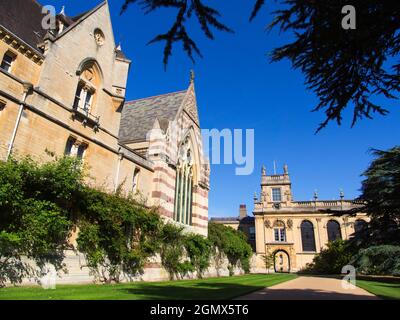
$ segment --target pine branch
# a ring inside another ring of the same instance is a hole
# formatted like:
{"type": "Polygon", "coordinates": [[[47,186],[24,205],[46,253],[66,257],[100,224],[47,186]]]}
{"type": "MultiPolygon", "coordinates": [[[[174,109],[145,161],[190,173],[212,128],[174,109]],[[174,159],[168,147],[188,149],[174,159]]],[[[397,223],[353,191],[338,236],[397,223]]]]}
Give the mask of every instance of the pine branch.
{"type": "Polygon", "coordinates": [[[172,54],[173,44],[181,42],[184,50],[193,63],[195,62],[194,53],[195,53],[200,57],[202,57],[201,53],[196,43],[187,32],[186,26],[193,13],[195,14],[199,23],[201,29],[207,38],[213,40],[214,36],[211,29],[214,28],[219,31],[228,32],[233,32],[231,29],[219,21],[220,13],[215,9],[203,4],[200,0],[126,0],[122,7],[121,14],[126,11],[130,4],[138,3],[146,14],[161,8],[176,8],[178,11],[174,22],[168,32],[155,36],[148,44],[152,44],[161,41],[165,42],[163,57],[163,62],[165,69],[172,54]]]}

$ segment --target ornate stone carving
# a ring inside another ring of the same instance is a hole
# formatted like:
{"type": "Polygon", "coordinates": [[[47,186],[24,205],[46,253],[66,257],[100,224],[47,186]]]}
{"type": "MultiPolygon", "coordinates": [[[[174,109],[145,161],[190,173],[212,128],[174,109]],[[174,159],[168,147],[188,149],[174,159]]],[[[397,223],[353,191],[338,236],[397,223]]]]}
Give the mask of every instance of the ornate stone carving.
{"type": "Polygon", "coordinates": [[[292,219],[288,219],[287,222],[287,226],[289,230],[291,230],[293,226],[293,222],[292,219]]]}
{"type": "Polygon", "coordinates": [[[271,228],[271,221],[269,220],[265,220],[264,224],[266,228],[271,228]]]}
{"type": "Polygon", "coordinates": [[[96,29],[94,32],[94,37],[97,44],[97,45],[101,46],[103,45],[105,41],[105,37],[103,32],[99,29],[96,29]]]}

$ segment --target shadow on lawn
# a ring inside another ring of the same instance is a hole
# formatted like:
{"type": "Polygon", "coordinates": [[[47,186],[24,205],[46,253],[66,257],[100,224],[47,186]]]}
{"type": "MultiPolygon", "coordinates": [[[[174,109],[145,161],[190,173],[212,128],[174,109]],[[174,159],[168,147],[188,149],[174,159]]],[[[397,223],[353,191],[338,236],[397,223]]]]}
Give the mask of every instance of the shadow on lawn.
{"type": "Polygon", "coordinates": [[[230,299],[250,293],[254,291],[263,289],[265,286],[258,286],[224,283],[214,283],[192,284],[186,287],[181,285],[164,285],[154,284],[150,285],[148,284],[134,288],[121,288],[120,290],[126,293],[135,295],[144,296],[148,299],[161,300],[217,300],[230,299]]]}
{"type": "Polygon", "coordinates": [[[240,300],[379,300],[379,298],[374,296],[358,295],[356,294],[335,292],[331,291],[327,291],[312,289],[277,289],[271,290],[267,289],[253,293],[248,296],[242,297],[244,298],[240,300]]]}

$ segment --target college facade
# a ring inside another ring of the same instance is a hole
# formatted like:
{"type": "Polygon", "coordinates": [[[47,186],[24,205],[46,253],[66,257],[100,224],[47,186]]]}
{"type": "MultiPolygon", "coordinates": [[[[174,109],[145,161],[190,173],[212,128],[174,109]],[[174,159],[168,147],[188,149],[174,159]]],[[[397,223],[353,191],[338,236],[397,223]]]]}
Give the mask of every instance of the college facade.
{"type": "Polygon", "coordinates": [[[339,212],[362,206],[360,202],[353,200],[345,200],[342,191],[339,200],[320,200],[315,191],[313,201],[295,201],[293,197],[288,165],[285,165],[282,174],[267,175],[265,167],[262,168],[260,196],[254,195],[254,209],[256,240],[256,251],[257,255],[271,254],[275,256],[274,270],[280,272],[287,272],[298,271],[306,267],[312,260],[316,254],[326,247],[329,242],[338,239],[349,239],[358,228],[363,228],[369,219],[366,214],[335,216],[331,212],[339,212]]]}
{"type": "Polygon", "coordinates": [[[42,24],[44,16],[43,7],[34,0],[0,1],[0,159],[4,161],[11,156],[18,157],[28,155],[41,162],[52,160],[56,156],[67,155],[80,157],[89,169],[88,184],[113,193],[119,186],[125,195],[131,194],[148,206],[158,207],[162,216],[183,226],[189,231],[207,235],[208,215],[209,165],[204,161],[193,74],[186,90],[132,101],[125,101],[128,74],[131,64],[119,45],[115,43],[107,0],[91,10],[74,17],[67,16],[64,9],[55,17],[55,28],[44,30],[42,24]]]}
{"type": "MultiPolygon", "coordinates": [[[[257,259],[254,259],[254,269],[260,272],[265,271],[262,255],[273,255],[274,259],[273,268],[275,272],[295,272],[304,269],[322,249],[326,247],[329,242],[338,239],[349,239],[358,228],[363,228],[369,220],[366,214],[359,213],[355,216],[335,216],[330,212],[339,212],[362,206],[360,202],[353,200],[345,200],[342,192],[339,200],[320,200],[315,192],[313,201],[295,201],[292,192],[292,186],[287,164],[285,165],[282,174],[268,175],[264,166],[262,169],[260,194],[254,194],[254,204],[253,217],[245,217],[248,215],[241,214],[237,217],[216,218],[211,220],[243,231],[248,236],[249,242],[254,248],[257,259]],[[248,224],[247,228],[240,228],[241,221],[248,224]]],[[[240,205],[242,213],[244,205],[240,205]]]]}

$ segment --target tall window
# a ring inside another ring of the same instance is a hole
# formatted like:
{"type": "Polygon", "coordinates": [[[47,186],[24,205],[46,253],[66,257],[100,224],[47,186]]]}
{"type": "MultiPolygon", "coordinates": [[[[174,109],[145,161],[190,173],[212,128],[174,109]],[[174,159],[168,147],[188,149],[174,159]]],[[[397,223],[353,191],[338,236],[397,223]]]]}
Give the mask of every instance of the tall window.
{"type": "Polygon", "coordinates": [[[367,227],[367,225],[366,221],[365,221],[361,219],[357,219],[354,224],[354,228],[356,233],[361,231],[367,227]]]}
{"type": "Polygon", "coordinates": [[[134,171],[133,179],[132,192],[133,194],[137,193],[138,189],[138,184],[140,169],[136,168],[134,171]]]}
{"type": "Polygon", "coordinates": [[[1,64],[1,68],[6,71],[9,72],[11,71],[12,64],[16,56],[12,53],[8,51],[4,55],[1,64]]]}
{"type": "Polygon", "coordinates": [[[174,218],[177,221],[184,224],[191,225],[192,207],[193,174],[193,166],[191,152],[188,141],[186,141],[184,145],[182,145],[178,162],[176,173],[175,195],[174,218]]]}
{"type": "Polygon", "coordinates": [[[303,251],[316,251],[315,238],[313,225],[310,221],[304,220],[301,224],[301,235],[303,251]]]}
{"type": "Polygon", "coordinates": [[[282,197],[281,194],[281,188],[272,188],[272,201],[275,202],[281,202],[282,197]]]}
{"type": "Polygon", "coordinates": [[[277,242],[286,242],[286,232],[284,223],[281,221],[276,221],[274,224],[274,230],[273,228],[274,234],[274,241],[277,242]]]}
{"type": "Polygon", "coordinates": [[[327,224],[328,240],[329,241],[333,241],[337,239],[342,239],[340,227],[340,225],[337,221],[333,220],[329,220],[327,224]]]}
{"type": "Polygon", "coordinates": [[[74,109],[76,109],[82,112],[87,115],[90,113],[91,108],[93,99],[94,89],[85,85],[85,83],[81,81],[78,85],[75,96],[74,107],[74,109]]]}

